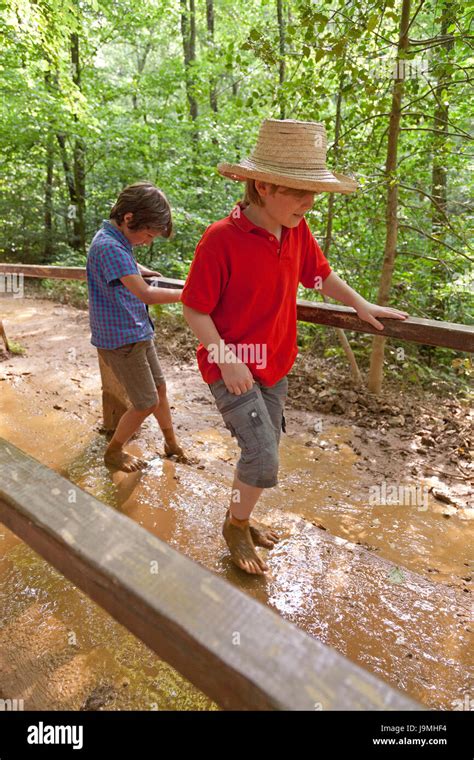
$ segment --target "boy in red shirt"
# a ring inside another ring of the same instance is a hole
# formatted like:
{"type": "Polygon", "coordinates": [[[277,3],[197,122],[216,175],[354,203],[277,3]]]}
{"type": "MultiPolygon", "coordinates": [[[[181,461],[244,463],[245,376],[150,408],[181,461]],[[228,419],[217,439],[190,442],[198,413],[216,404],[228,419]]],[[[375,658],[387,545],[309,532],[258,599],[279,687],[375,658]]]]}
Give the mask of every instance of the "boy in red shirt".
{"type": "Polygon", "coordinates": [[[307,225],[304,215],[312,206],[317,192],[354,192],[357,188],[356,182],[348,177],[330,172],[326,167],[326,134],[322,124],[289,120],[265,120],[262,125],[253,155],[237,164],[219,163],[218,170],[224,176],[247,183],[245,199],[237,204],[229,216],[210,225],[199,242],[181,298],[185,318],[200,342],[197,353],[199,368],[214,397],[226,425],[239,444],[241,456],[237,464],[230,504],[223,526],[223,534],[235,564],[249,574],[262,574],[269,568],[256,551],[255,546],[272,547],[278,539],[278,534],[250,520],[251,513],[263,489],[277,485],[278,449],[288,384],[287,375],[297,355],[296,332],[296,299],[298,284],[321,290],[326,295],[354,308],[360,318],[383,330],[376,316],[406,319],[406,312],[369,303],[334,273],[307,225]]]}

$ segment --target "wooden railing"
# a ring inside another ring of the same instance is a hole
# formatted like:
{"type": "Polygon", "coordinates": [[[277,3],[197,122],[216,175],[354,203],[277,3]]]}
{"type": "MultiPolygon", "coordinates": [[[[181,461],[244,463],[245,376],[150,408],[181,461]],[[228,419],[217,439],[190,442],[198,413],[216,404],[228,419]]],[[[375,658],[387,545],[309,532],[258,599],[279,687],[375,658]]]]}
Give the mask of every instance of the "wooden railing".
{"type": "MultiPolygon", "coordinates": [[[[303,301],[297,301],[297,320],[341,328],[346,330],[379,335],[396,339],[448,348],[459,351],[474,352],[474,327],[460,324],[409,317],[404,320],[380,319],[384,326],[384,330],[380,331],[358,317],[352,308],[336,305],[303,301]]],[[[0,274],[22,274],[27,277],[86,280],[86,267],[62,267],[14,264],[0,264],[0,274]]],[[[159,278],[160,287],[179,288],[184,287],[184,281],[168,278],[159,278]]]]}
{"type": "Polygon", "coordinates": [[[129,518],[101,502],[0,437],[0,521],[168,663],[223,708],[242,710],[416,710],[424,708],[332,649],[311,637],[229,583],[179,553],[129,518]],[[71,504],[71,488],[75,498],[71,504]]]}
{"type": "MultiPolygon", "coordinates": [[[[458,324],[409,317],[405,320],[379,319],[384,325],[383,333],[359,318],[354,309],[332,304],[297,301],[297,318],[302,321],[336,327],[364,333],[377,334],[402,340],[450,348],[454,350],[474,352],[474,327],[458,324]]],[[[102,386],[103,428],[106,432],[114,431],[120,418],[129,406],[129,401],[122,387],[102,358],[98,357],[102,386]]],[[[64,267],[16,264],[0,264],[0,276],[20,275],[36,278],[86,280],[86,267],[64,267]]],[[[161,288],[183,288],[185,281],[169,278],[154,278],[161,288]]]]}

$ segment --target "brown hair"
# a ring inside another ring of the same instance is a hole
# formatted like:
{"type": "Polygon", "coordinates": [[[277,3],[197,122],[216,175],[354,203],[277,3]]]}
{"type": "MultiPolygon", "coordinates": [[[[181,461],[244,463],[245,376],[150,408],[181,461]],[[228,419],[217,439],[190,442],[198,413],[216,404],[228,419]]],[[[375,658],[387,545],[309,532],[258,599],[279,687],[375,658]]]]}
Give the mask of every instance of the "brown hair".
{"type": "MultiPolygon", "coordinates": [[[[243,201],[247,204],[252,203],[259,206],[264,206],[264,200],[257,191],[255,184],[255,179],[247,179],[246,181],[245,192],[243,201]]],[[[297,197],[301,197],[310,191],[284,187],[273,183],[266,183],[270,185],[270,193],[273,195],[279,189],[282,193],[296,196],[297,197]]]]}
{"type": "Polygon", "coordinates": [[[172,212],[168,201],[164,193],[150,182],[142,181],[128,186],[122,190],[116,202],[112,208],[109,217],[119,224],[123,222],[124,214],[133,213],[133,218],[128,224],[129,229],[136,230],[148,227],[160,230],[164,238],[169,238],[172,233],[172,212]]]}

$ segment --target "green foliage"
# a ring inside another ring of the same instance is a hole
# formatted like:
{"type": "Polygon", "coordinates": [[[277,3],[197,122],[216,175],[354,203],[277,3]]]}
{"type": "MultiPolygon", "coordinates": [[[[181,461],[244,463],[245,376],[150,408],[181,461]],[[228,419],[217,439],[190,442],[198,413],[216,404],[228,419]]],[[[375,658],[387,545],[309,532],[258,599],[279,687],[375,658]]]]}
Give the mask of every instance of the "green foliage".
{"type": "MultiPolygon", "coordinates": [[[[354,197],[336,197],[329,259],[334,269],[365,297],[376,301],[385,240],[386,181],[399,184],[399,231],[391,303],[417,315],[467,323],[472,302],[472,177],[469,171],[470,83],[472,52],[467,38],[468,10],[463,3],[426,0],[409,29],[410,45],[404,64],[407,68],[397,171],[388,181],[384,174],[388,124],[393,82],[388,58],[399,36],[400,6],[393,0],[348,3],[342,0],[283,0],[283,28],[279,27],[276,0],[253,0],[238,5],[227,0],[215,2],[214,40],[208,38],[205,3],[196,3],[196,56],[186,75],[181,34],[182,3],[177,0],[83,0],[64,3],[59,0],[7,0],[0,22],[1,119],[0,124],[0,257],[6,261],[83,265],[85,255],[71,247],[70,196],[58,136],[64,135],[66,155],[73,168],[76,141],[85,143],[86,193],[86,240],[90,241],[123,186],[144,178],[154,181],[167,193],[173,208],[176,234],[171,241],[156,241],[151,249],[139,251],[140,260],[172,277],[185,277],[197,241],[209,224],[227,214],[243,190],[238,184],[220,178],[215,168],[218,161],[240,159],[249,153],[263,117],[313,119],[326,124],[329,141],[328,164],[342,172],[354,172],[362,187],[354,197]],[[447,201],[441,219],[434,220],[433,166],[446,170],[447,201]],[[52,218],[50,234],[44,228],[48,156],[52,167],[52,218]],[[72,35],[79,40],[79,79],[71,63],[72,35]],[[439,41],[445,12],[449,12],[449,46],[439,41]],[[342,117],[338,143],[334,144],[338,94],[342,117]],[[440,104],[447,109],[447,130],[438,129],[440,104]],[[197,119],[190,118],[189,93],[197,100],[197,119]],[[210,89],[215,88],[218,111],[212,110],[210,89]]],[[[319,242],[325,238],[329,197],[320,194],[308,219],[319,242]]],[[[310,343],[313,338],[310,326],[303,328],[310,343]]],[[[304,298],[319,298],[314,292],[305,291],[304,298]]]]}
{"type": "Polygon", "coordinates": [[[26,353],[26,348],[24,347],[19,343],[15,341],[9,340],[9,350],[11,354],[20,355],[22,355],[26,353]]]}

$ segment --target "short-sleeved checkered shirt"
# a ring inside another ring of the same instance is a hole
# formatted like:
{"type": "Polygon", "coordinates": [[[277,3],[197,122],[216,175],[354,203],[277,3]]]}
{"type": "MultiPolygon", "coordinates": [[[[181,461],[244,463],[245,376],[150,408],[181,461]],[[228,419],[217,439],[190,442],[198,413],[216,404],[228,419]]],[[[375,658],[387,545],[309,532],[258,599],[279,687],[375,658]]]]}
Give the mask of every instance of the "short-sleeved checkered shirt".
{"type": "Polygon", "coordinates": [[[132,250],[132,246],[125,236],[110,221],[104,221],[101,228],[93,238],[87,258],[87,276],[89,295],[89,309],[92,344],[99,348],[114,349],[126,344],[153,338],[154,326],[148,312],[147,306],[121,283],[120,278],[129,275],[140,274],[132,250]]]}

